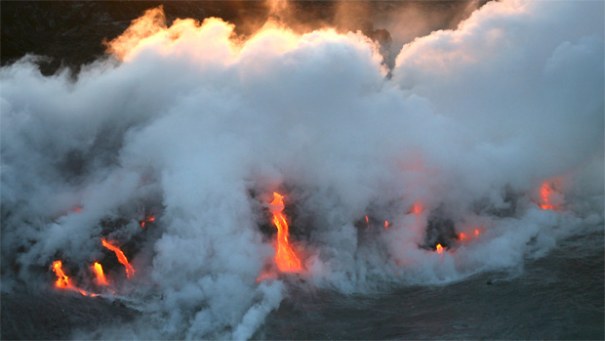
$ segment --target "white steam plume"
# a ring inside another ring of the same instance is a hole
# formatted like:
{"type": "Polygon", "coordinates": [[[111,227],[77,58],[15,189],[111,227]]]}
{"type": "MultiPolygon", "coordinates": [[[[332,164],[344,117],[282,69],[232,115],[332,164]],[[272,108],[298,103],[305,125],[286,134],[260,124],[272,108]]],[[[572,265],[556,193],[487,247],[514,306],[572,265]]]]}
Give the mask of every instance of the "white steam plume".
{"type": "MultiPolygon", "coordinates": [[[[249,338],[279,304],[288,285],[312,285],[359,293],[409,283],[448,283],[481,271],[519,267],[527,256],[541,256],[566,235],[603,228],[603,2],[505,1],[487,3],[455,30],[433,32],[404,46],[389,79],[376,45],[359,33],[339,34],[329,29],[301,35],[271,24],[246,41],[233,36],[233,26],[219,19],[177,20],[167,28],[160,9],[151,10],[110,46],[115,56],[86,66],[73,82],[66,72],[44,78],[30,56],[1,69],[2,263],[3,291],[21,285],[52,286],[46,268],[57,256],[82,267],[103,254],[99,239],[108,236],[131,245],[137,275],[121,292],[146,311],[132,337],[201,338],[249,338]],[[270,224],[265,208],[274,189],[286,193],[286,206],[293,211],[291,240],[303,260],[305,272],[262,282],[256,279],[274,254],[272,239],[258,227],[270,224]],[[458,231],[480,230],[477,238],[440,254],[421,247],[432,211],[453,219],[458,231]],[[539,210],[539,186],[550,179],[557,179],[559,196],[565,196],[564,211],[539,210]],[[138,227],[136,215],[149,204],[159,211],[157,225],[144,231],[138,227]],[[421,202],[425,210],[417,215],[407,213],[414,202],[421,202]],[[104,220],[124,218],[129,222],[110,228],[104,220]],[[370,215],[372,228],[358,227],[366,214],[370,215]],[[390,229],[381,228],[384,218],[390,221],[390,229]]],[[[124,336],[130,325],[105,330],[104,337],[124,336]]]]}

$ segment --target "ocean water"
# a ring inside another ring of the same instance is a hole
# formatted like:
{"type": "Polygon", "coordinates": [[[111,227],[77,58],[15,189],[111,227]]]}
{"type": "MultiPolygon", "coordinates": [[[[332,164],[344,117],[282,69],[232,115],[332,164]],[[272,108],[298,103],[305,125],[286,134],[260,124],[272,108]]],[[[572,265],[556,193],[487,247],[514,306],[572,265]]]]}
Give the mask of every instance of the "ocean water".
{"type": "Polygon", "coordinates": [[[484,273],[454,284],[439,286],[420,286],[403,288],[385,293],[370,295],[343,295],[327,291],[293,294],[292,298],[282,303],[279,309],[271,314],[256,336],[262,339],[523,339],[604,339],[604,261],[603,232],[575,237],[564,241],[546,257],[528,261],[520,272],[504,273],[484,273]]]}

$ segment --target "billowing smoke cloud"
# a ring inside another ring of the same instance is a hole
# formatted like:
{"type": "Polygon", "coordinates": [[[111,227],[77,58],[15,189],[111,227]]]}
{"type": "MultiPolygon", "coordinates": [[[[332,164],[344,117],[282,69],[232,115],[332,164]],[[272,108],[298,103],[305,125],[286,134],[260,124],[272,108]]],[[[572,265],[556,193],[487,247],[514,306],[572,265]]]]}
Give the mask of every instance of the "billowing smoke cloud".
{"type": "Polygon", "coordinates": [[[603,2],[502,1],[485,4],[455,30],[437,31],[403,46],[391,71],[385,65],[378,45],[360,33],[341,34],[329,29],[299,35],[276,23],[270,23],[246,41],[234,35],[234,27],[220,19],[178,20],[168,27],[159,8],[150,11],[110,44],[111,57],[84,67],[74,82],[66,72],[44,78],[30,56],[1,69],[2,157],[2,289],[50,287],[54,278],[47,266],[58,257],[68,263],[72,274],[83,283],[89,263],[107,256],[99,240],[107,237],[125,246],[138,274],[127,282],[118,264],[108,273],[120,282],[118,295],[145,312],[138,322],[105,330],[104,337],[249,338],[292,285],[322,287],[347,292],[365,292],[408,284],[449,283],[481,271],[518,268],[526,257],[542,256],[563,237],[603,227],[603,2]],[[284,193],[291,226],[290,240],[303,262],[305,271],[260,281],[258,276],[272,264],[275,237],[262,231],[272,227],[267,207],[273,191],[284,193]],[[453,224],[458,236],[450,239],[445,252],[435,252],[430,226],[439,225],[453,224]],[[143,230],[137,221],[152,211],[157,221],[143,230]],[[539,208],[545,196],[552,197],[557,210],[539,208]],[[544,183],[555,183],[546,195],[539,190],[544,183]],[[134,327],[135,335],[123,334],[134,327]]]}

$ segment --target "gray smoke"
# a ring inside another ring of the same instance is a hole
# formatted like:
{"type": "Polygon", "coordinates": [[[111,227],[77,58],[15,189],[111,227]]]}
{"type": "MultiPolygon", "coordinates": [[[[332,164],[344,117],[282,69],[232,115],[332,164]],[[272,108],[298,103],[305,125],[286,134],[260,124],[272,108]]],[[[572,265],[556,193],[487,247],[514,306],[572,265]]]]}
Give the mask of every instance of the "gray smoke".
{"type": "Polygon", "coordinates": [[[437,31],[406,44],[398,55],[390,78],[376,43],[359,33],[340,34],[328,29],[299,35],[273,22],[246,41],[233,36],[233,26],[213,17],[202,23],[181,19],[166,28],[159,8],[137,23],[111,47],[114,55],[84,67],[74,82],[65,71],[50,77],[41,76],[32,56],[1,69],[2,289],[9,292],[19,286],[51,287],[54,278],[47,268],[53,260],[63,258],[75,280],[85,286],[88,264],[105,256],[99,238],[107,237],[125,245],[138,276],[127,282],[118,264],[108,275],[120,286],[117,295],[145,313],[131,325],[114,326],[92,336],[108,338],[250,338],[292,286],[315,286],[349,293],[382,290],[401,285],[447,283],[484,271],[521,268],[526,257],[543,257],[563,237],[603,228],[603,134],[604,88],[603,1],[504,1],[485,4],[454,30],[437,31]],[[305,272],[257,282],[257,277],[272,264],[274,237],[260,231],[271,224],[266,208],[274,190],[285,194],[291,225],[291,241],[304,263],[305,272]],[[421,247],[433,212],[453,220],[457,231],[471,234],[478,228],[481,234],[441,254],[421,247]],[[555,178],[563,211],[539,210],[541,183],[555,178]],[[137,222],[151,210],[158,216],[154,225],[141,230],[137,222]],[[408,214],[414,202],[421,202],[425,209],[420,215],[408,214]],[[364,215],[371,216],[370,228],[364,225],[364,215]],[[388,218],[390,229],[381,227],[388,218]]]}

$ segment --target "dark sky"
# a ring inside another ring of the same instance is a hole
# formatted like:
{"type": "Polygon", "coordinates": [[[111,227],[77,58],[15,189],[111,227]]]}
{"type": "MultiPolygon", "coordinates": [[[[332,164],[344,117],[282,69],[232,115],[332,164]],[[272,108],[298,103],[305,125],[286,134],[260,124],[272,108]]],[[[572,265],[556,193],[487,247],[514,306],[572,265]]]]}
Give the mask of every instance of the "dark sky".
{"type": "MultiPolygon", "coordinates": [[[[262,1],[134,1],[130,2],[112,1],[1,1],[1,64],[6,65],[28,53],[51,57],[41,64],[43,71],[48,74],[63,66],[75,67],[90,62],[104,54],[103,40],[115,38],[128,27],[130,21],[138,17],[147,9],[162,5],[169,21],[178,18],[192,18],[201,19],[212,16],[217,16],[236,24],[238,34],[249,34],[262,25],[270,15],[268,5],[262,1]]],[[[288,21],[295,29],[302,23],[309,27],[334,26],[342,30],[361,30],[371,38],[385,38],[379,18],[394,14],[406,9],[414,9],[413,15],[426,21],[421,29],[413,34],[428,33],[434,29],[454,27],[468,13],[469,1],[359,1],[344,3],[347,8],[343,10],[343,3],[327,1],[291,1],[288,21]],[[345,21],[343,11],[350,12],[345,21]]]]}

